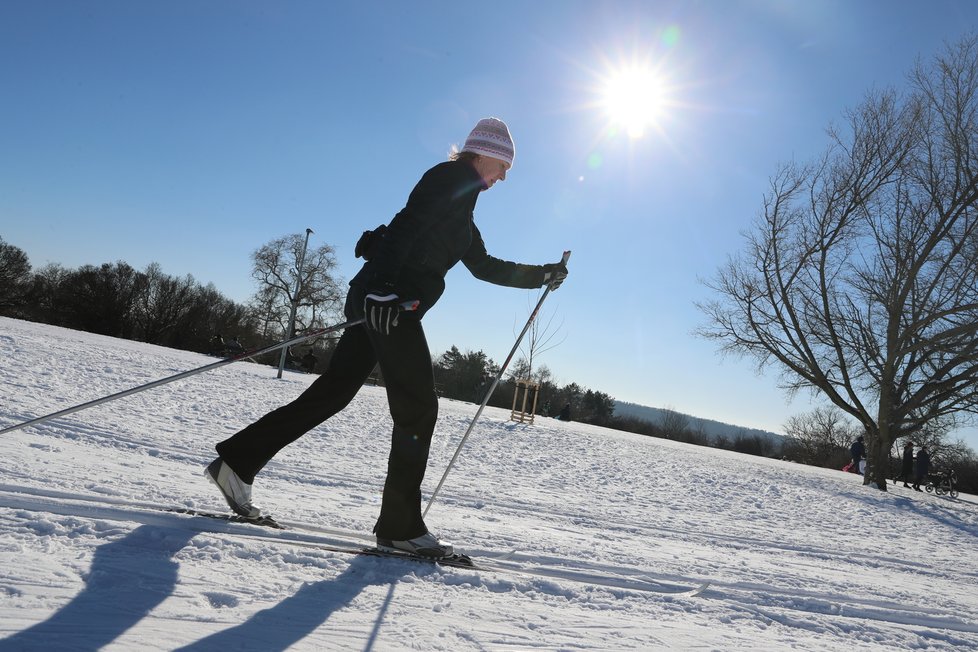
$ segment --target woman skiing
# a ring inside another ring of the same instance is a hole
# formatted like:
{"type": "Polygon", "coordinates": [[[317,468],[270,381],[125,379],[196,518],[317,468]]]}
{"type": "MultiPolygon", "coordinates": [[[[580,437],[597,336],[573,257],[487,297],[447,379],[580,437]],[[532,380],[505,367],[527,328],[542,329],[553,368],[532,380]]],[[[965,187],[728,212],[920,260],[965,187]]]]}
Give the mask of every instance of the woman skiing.
{"type": "Polygon", "coordinates": [[[366,323],[345,329],[326,371],[294,401],[271,412],[215,447],[219,455],[206,469],[234,512],[253,519],[262,513],[252,504],[251,491],[255,476],[278,451],[348,405],[378,362],[385,381],[394,427],[380,514],[374,528],[379,548],[401,550],[428,557],[443,557],[453,555],[453,546],[432,535],[421,518],[421,487],[438,410],[430,354],[420,320],[442,295],[446,273],[460,260],[477,279],[515,288],[558,287],[568,273],[565,264],[525,265],[490,257],[472,215],[480,193],[503,181],[513,162],[515,150],[509,130],[501,120],[488,118],[479,121],[458,153],[427,171],[412,191],[404,208],[386,225],[363,235],[355,252],[366,261],[351,282],[344,309],[348,320],[366,318],[366,323]],[[403,311],[403,302],[418,300],[417,311],[403,311]]]}

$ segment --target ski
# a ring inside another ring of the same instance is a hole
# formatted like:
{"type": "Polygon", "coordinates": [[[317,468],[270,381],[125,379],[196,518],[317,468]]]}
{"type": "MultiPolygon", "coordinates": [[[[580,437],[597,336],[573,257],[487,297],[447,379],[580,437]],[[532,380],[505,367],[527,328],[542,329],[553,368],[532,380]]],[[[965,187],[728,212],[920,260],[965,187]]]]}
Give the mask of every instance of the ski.
{"type": "Polygon", "coordinates": [[[341,552],[351,552],[357,555],[399,559],[436,564],[442,566],[480,570],[490,570],[475,563],[469,555],[457,553],[447,557],[438,558],[426,557],[407,552],[386,550],[375,547],[367,547],[354,550],[341,549],[338,545],[334,551],[341,552]]]}
{"type": "Polygon", "coordinates": [[[234,523],[243,523],[283,530],[288,529],[269,515],[262,515],[255,517],[248,517],[230,513],[223,513],[206,511],[182,507],[158,507],[160,511],[203,517],[234,523]]]}
{"type": "MultiPolygon", "coordinates": [[[[334,552],[357,555],[403,559],[431,563],[451,567],[475,569],[479,568],[469,555],[456,553],[447,557],[435,558],[418,555],[405,551],[386,550],[376,547],[349,548],[321,543],[309,544],[309,546],[334,552]]],[[[289,529],[269,515],[261,515],[257,517],[248,517],[235,514],[213,512],[182,507],[160,507],[160,511],[180,514],[197,517],[202,517],[234,523],[241,523],[284,530],[289,529]]],[[[308,545],[303,542],[299,545],[308,545]]]]}

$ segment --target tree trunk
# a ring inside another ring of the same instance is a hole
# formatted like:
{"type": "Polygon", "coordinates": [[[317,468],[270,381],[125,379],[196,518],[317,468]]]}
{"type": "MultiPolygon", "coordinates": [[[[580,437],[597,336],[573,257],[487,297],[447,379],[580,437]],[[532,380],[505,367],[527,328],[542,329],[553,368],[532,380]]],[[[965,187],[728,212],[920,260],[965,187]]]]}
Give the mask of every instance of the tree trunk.
{"type": "Polygon", "coordinates": [[[889,452],[892,445],[892,434],[888,426],[884,424],[872,432],[867,432],[866,441],[866,447],[867,465],[864,478],[864,484],[875,483],[878,489],[882,491],[887,491],[887,477],[889,473],[889,452]]]}

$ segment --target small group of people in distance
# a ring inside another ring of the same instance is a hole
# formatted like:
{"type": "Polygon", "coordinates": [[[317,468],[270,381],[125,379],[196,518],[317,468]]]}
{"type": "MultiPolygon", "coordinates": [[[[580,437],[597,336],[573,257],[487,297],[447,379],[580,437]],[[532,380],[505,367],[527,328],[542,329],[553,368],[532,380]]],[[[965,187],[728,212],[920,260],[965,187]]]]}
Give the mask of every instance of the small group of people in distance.
{"type": "MultiPolygon", "coordinates": [[[[914,443],[908,440],[903,449],[902,461],[900,474],[894,480],[894,484],[902,481],[904,487],[913,489],[917,491],[923,491],[920,487],[921,483],[925,482],[930,469],[930,457],[925,445],[921,446],[918,452],[914,456],[914,443]],[[907,483],[912,481],[912,485],[907,483]]],[[[851,462],[843,469],[854,473],[864,474],[866,466],[864,436],[859,436],[850,447],[851,462]]]]}
{"type": "Polygon", "coordinates": [[[209,343],[209,354],[226,357],[237,355],[241,353],[245,350],[243,346],[239,341],[237,336],[233,336],[229,339],[225,340],[220,333],[216,333],[211,339],[209,343]]]}

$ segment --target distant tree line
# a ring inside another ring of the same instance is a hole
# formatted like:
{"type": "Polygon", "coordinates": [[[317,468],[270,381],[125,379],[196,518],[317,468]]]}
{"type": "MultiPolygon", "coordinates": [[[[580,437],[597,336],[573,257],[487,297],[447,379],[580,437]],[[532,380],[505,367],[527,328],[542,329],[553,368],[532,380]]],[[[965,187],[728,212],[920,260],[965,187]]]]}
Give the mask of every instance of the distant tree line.
{"type": "Polygon", "coordinates": [[[70,270],[54,263],[34,272],[22,251],[0,240],[0,314],[94,333],[205,353],[214,333],[233,333],[253,340],[257,333],[256,322],[248,308],[225,297],[211,284],[203,286],[190,276],[179,278],[165,274],[155,262],[140,272],[125,262],[86,265],[70,270]]]}
{"type": "MultiPolygon", "coordinates": [[[[710,437],[701,427],[693,427],[689,416],[673,411],[667,411],[665,417],[659,423],[632,416],[615,416],[615,401],[610,395],[571,383],[561,386],[553,382],[551,371],[545,365],[530,375],[540,388],[536,404],[536,415],[556,418],[565,406],[570,406],[569,415],[573,420],[632,433],[698,445],[714,447],[757,456],[794,459],[795,444],[791,439],[779,440],[744,431],[731,436],[710,437]]],[[[483,351],[462,353],[456,346],[434,359],[436,384],[441,395],[446,398],[477,403],[481,403],[500,369],[483,351]]],[[[512,369],[502,380],[487,405],[506,409],[512,409],[517,381],[528,377],[529,364],[525,358],[515,361],[512,369]]],[[[840,468],[845,464],[843,460],[831,468],[840,468]]],[[[843,451],[848,454],[848,442],[843,451]]],[[[835,458],[828,460],[831,467],[835,458]]]]}
{"type": "MultiPolygon", "coordinates": [[[[34,271],[24,251],[0,239],[0,315],[202,353],[225,354],[224,340],[240,342],[244,349],[256,349],[284,339],[289,309],[272,291],[278,287],[294,287],[288,276],[299,274],[296,258],[296,235],[269,242],[253,254],[254,275],[260,287],[248,304],[238,303],[222,295],[213,284],[202,285],[190,275],[179,277],[166,274],[156,262],[141,271],[122,261],[69,269],[55,263],[34,271]],[[274,276],[276,284],[259,282],[261,278],[274,276]]],[[[310,252],[303,265],[302,293],[297,297],[296,330],[318,328],[335,317],[340,300],[338,285],[329,272],[336,266],[331,247],[324,246],[310,252]]],[[[321,354],[330,351],[333,341],[327,339],[305,346],[321,354]]],[[[267,354],[265,362],[278,361],[278,354],[267,354]]]]}
{"type": "MultiPolygon", "coordinates": [[[[218,333],[236,337],[253,349],[280,339],[282,326],[269,330],[267,294],[260,291],[251,305],[239,304],[223,296],[212,284],[202,285],[191,276],[175,277],[164,273],[156,262],[139,272],[124,262],[87,265],[72,270],[53,264],[34,272],[24,251],[0,239],[0,315],[197,352],[214,353],[212,339],[218,333]]],[[[837,411],[822,409],[790,419],[785,426],[787,437],[781,441],[745,432],[729,437],[710,437],[701,426],[693,427],[690,417],[670,410],[659,423],[635,417],[615,416],[615,400],[608,394],[572,383],[559,385],[546,365],[532,371],[526,358],[517,359],[491,396],[488,406],[511,409],[518,380],[530,378],[538,384],[536,415],[556,418],[566,406],[572,420],[638,434],[840,470],[849,458],[849,445],[861,431],[837,411]]],[[[482,351],[461,351],[454,346],[432,360],[437,389],[444,398],[481,404],[500,367],[482,351]]],[[[937,468],[956,469],[962,492],[978,493],[978,458],[963,442],[948,443],[942,432],[917,432],[914,443],[927,445],[937,468]]],[[[317,372],[326,366],[336,341],[325,339],[317,344],[317,372]]],[[[319,326],[319,315],[330,312],[317,304],[305,326],[319,326]]],[[[317,283],[317,288],[330,287],[328,295],[336,300],[335,283],[317,283]]],[[[900,466],[896,450],[890,460],[894,470],[900,466]]],[[[271,355],[264,362],[277,365],[277,355],[271,355]]],[[[256,253],[267,254],[267,246],[256,253]]]]}
{"type": "MultiPolygon", "coordinates": [[[[499,366],[482,351],[462,353],[455,345],[434,359],[433,364],[436,386],[443,397],[481,404],[499,372],[499,366]]],[[[560,387],[554,382],[549,369],[543,367],[533,376],[539,387],[536,399],[536,414],[543,416],[557,416],[568,405],[570,418],[584,423],[607,426],[612,422],[614,410],[614,399],[607,394],[582,387],[575,382],[560,387]]],[[[524,358],[516,361],[507,375],[503,378],[490,398],[488,405],[508,409],[512,408],[517,381],[527,378],[528,364],[524,358]]],[[[532,398],[527,410],[532,411],[532,398]]]]}

